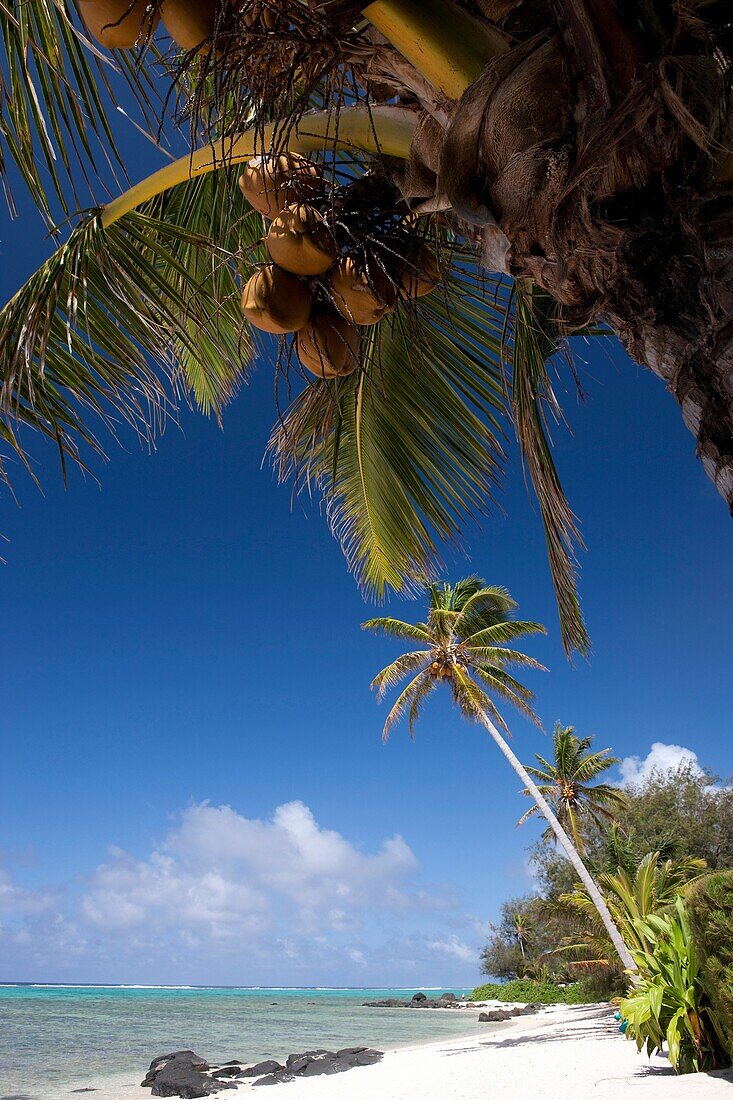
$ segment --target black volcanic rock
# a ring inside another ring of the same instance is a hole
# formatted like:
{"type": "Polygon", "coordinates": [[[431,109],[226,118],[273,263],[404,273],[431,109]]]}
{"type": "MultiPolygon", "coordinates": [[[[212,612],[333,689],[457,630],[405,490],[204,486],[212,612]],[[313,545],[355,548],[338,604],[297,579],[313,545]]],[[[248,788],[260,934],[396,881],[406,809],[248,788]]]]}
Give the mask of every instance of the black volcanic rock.
{"type": "Polygon", "coordinates": [[[152,1060],[148,1073],[142,1083],[142,1087],[151,1087],[151,1095],[158,1097],[179,1097],[183,1100],[193,1100],[211,1095],[221,1090],[237,1087],[232,1082],[217,1080],[205,1073],[210,1068],[208,1063],[190,1050],[186,1050],[160,1056],[152,1060]]]}
{"type": "Polygon", "coordinates": [[[439,999],[442,1002],[454,1002],[458,1000],[454,992],[450,992],[444,992],[439,999]]]}
{"type": "Polygon", "coordinates": [[[285,1072],[280,1073],[270,1073],[253,1082],[253,1087],[271,1085],[287,1082],[295,1080],[294,1076],[285,1072]]]}
{"type": "Polygon", "coordinates": [[[416,992],[411,999],[411,1003],[421,1003],[429,1000],[424,992],[416,992]]]}
{"type": "Polygon", "coordinates": [[[191,1050],[184,1050],[158,1056],[151,1061],[147,1074],[141,1083],[141,1087],[150,1087],[154,1082],[156,1075],[170,1062],[175,1060],[181,1064],[188,1064],[193,1070],[209,1070],[209,1064],[191,1050]]]}
{"type": "Polygon", "coordinates": [[[243,1070],[241,1076],[245,1078],[251,1078],[284,1071],[285,1067],[278,1062],[272,1059],[267,1059],[251,1066],[243,1070]]]}

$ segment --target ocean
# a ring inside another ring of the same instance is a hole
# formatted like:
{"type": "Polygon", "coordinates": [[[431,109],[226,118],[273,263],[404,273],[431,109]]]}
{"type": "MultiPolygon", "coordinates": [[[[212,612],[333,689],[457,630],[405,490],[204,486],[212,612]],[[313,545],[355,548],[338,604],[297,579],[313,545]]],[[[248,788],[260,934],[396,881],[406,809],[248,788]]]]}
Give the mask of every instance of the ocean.
{"type": "MultiPolygon", "coordinates": [[[[416,989],[320,989],[0,985],[0,1100],[67,1100],[72,1089],[99,1087],[124,1075],[139,1083],[153,1057],[173,1050],[190,1048],[214,1064],[234,1058],[249,1061],[278,1057],[316,1047],[336,1048],[364,1044],[382,1049],[464,1035],[475,1021],[461,1012],[363,1008],[363,1001],[395,997],[408,999],[416,989]]],[[[431,998],[444,990],[426,991],[431,998]]]]}

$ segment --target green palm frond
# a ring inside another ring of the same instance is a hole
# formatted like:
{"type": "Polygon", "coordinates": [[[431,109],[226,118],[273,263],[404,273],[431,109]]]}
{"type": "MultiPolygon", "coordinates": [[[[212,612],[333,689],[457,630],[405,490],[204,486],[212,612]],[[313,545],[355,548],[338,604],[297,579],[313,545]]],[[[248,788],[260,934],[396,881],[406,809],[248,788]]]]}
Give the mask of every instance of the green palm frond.
{"type": "Polygon", "coordinates": [[[554,322],[552,312],[557,306],[522,279],[515,283],[516,297],[512,362],[512,405],[517,436],[538,503],[544,528],[551,574],[559,611],[563,644],[568,655],[575,650],[585,655],[591,647],[578,599],[576,549],[583,546],[576,519],[567,502],[555,467],[547,431],[547,415],[558,421],[562,416],[551,384],[547,364],[562,342],[562,335],[554,322]]]}
{"type": "Polygon", "coordinates": [[[330,525],[341,542],[347,560],[366,592],[381,598],[387,589],[419,591],[438,565],[440,542],[457,540],[466,516],[480,513],[486,506],[499,473],[502,456],[498,418],[502,412],[503,396],[499,365],[500,337],[507,300],[499,289],[496,307],[467,262],[455,267],[446,294],[436,293],[421,299],[413,314],[400,309],[367,336],[362,370],[344,380],[312,383],[296,399],[273,434],[270,445],[281,477],[294,476],[299,487],[312,486],[322,492],[330,525]]]}
{"type": "Polygon", "coordinates": [[[430,650],[419,650],[402,655],[376,675],[370,686],[377,694],[377,700],[381,701],[385,694],[391,687],[395,686],[409,674],[426,665],[430,658],[430,650]]]}
{"type": "Polygon", "coordinates": [[[366,621],[361,624],[363,629],[401,639],[411,638],[431,643],[431,637],[426,628],[419,624],[411,624],[389,617],[378,617],[366,621]]]}
{"type": "MultiPolygon", "coordinates": [[[[403,716],[408,707],[411,707],[416,697],[425,691],[425,681],[430,679],[429,674],[422,671],[411,680],[398,697],[391,709],[384,724],[382,735],[382,740],[387,742],[392,728],[403,716]]],[[[413,736],[413,724],[410,728],[410,735],[413,736]]]]}
{"type": "Polygon", "coordinates": [[[474,663],[481,664],[487,663],[501,667],[513,664],[519,666],[531,668],[540,671],[548,671],[547,667],[540,662],[519,651],[509,649],[502,646],[481,647],[471,646],[465,646],[474,663]]]}
{"type": "Polygon", "coordinates": [[[460,615],[456,622],[455,629],[458,636],[463,638],[475,633],[480,629],[506,619],[516,608],[516,603],[510,595],[507,589],[502,586],[488,586],[475,591],[460,606],[460,615]]]}
{"type": "Polygon", "coordinates": [[[49,225],[53,224],[52,204],[57,203],[65,213],[89,202],[91,190],[81,199],[76,188],[81,179],[85,188],[111,165],[124,179],[124,163],[110,126],[107,106],[115,104],[108,75],[134,67],[136,73],[130,83],[136,89],[139,101],[146,101],[146,62],[120,56],[119,62],[95,47],[72,20],[72,7],[61,0],[34,0],[22,3],[0,0],[0,176],[11,213],[16,212],[12,192],[12,177],[16,174],[49,225]]]}
{"type": "Polygon", "coordinates": [[[487,715],[494,721],[508,734],[509,732],[506,723],[490,697],[471,677],[467,672],[457,668],[454,672],[454,681],[453,685],[454,699],[464,717],[477,721],[481,720],[482,715],[487,715]]]}
{"type": "Polygon", "coordinates": [[[530,705],[530,701],[534,699],[534,694],[500,668],[485,666],[478,664],[474,666],[475,674],[490,687],[492,691],[501,696],[518,710],[528,719],[539,728],[542,729],[541,720],[530,705]]]}
{"type": "Polygon", "coordinates": [[[83,445],[101,448],[87,421],[90,412],[112,431],[121,417],[144,434],[152,434],[180,395],[192,397],[205,411],[217,413],[239,386],[250,350],[243,334],[234,262],[241,247],[252,247],[260,232],[260,221],[247,214],[237,225],[232,216],[232,180],[223,172],[191,180],[146,203],[105,229],[100,212],[92,212],[0,312],[0,422],[3,438],[27,464],[20,436],[24,425],[33,427],[57,443],[62,459],[83,463],[83,445]]]}
{"type": "Polygon", "coordinates": [[[489,627],[481,629],[463,640],[464,645],[479,648],[506,643],[528,634],[546,634],[546,628],[541,624],[529,621],[513,620],[498,622],[489,627]]]}

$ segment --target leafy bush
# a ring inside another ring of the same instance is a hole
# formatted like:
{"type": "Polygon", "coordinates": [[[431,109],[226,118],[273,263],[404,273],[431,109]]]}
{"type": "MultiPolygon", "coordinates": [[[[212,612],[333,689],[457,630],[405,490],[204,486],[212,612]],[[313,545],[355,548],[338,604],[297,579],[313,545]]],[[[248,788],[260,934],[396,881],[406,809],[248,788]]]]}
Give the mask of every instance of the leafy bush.
{"type": "Polygon", "coordinates": [[[470,999],[474,1001],[493,1000],[508,1002],[533,1002],[545,1004],[554,1004],[558,1003],[571,1004],[586,1003],[587,999],[581,982],[566,986],[561,986],[547,980],[517,979],[506,983],[491,983],[482,985],[473,990],[470,999]]]}
{"type": "Polygon", "coordinates": [[[682,898],[678,896],[673,913],[649,916],[635,922],[642,941],[648,943],[648,951],[632,950],[633,955],[639,969],[639,977],[631,994],[621,1002],[620,1012],[628,1022],[627,1037],[635,1040],[639,1051],[645,1047],[649,1055],[667,1046],[669,1060],[677,1072],[697,1072],[714,1069],[728,1064],[724,1026],[712,1003],[682,898]]]}
{"type": "Polygon", "coordinates": [[[685,907],[688,914],[692,936],[696,946],[712,1003],[722,1023],[727,1040],[728,1055],[733,1059],[733,871],[720,871],[701,877],[685,890],[685,907]]]}

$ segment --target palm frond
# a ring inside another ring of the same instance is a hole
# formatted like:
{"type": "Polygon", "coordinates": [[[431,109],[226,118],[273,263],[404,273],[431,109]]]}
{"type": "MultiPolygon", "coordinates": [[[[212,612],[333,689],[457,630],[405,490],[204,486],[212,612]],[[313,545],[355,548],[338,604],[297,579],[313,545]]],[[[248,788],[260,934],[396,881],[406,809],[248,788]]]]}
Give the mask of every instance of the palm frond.
{"type": "Polygon", "coordinates": [[[371,683],[371,689],[377,692],[377,701],[381,701],[387,691],[417,669],[426,665],[431,657],[428,650],[419,650],[402,655],[378,673],[371,683]]]}
{"type": "Polygon", "coordinates": [[[248,214],[236,225],[232,213],[232,180],[223,172],[191,180],[146,203],[105,229],[100,211],[91,212],[0,312],[0,421],[5,439],[27,465],[22,429],[25,424],[56,442],[62,459],[83,463],[83,445],[101,448],[87,421],[90,412],[113,432],[118,419],[126,420],[145,436],[151,436],[179,396],[191,396],[203,409],[217,413],[239,385],[249,352],[248,340],[243,336],[234,262],[242,243],[250,247],[259,234],[259,224],[248,214]]]}
{"type": "Polygon", "coordinates": [[[474,669],[476,675],[482,680],[495,692],[502,696],[539,728],[542,729],[542,723],[538,716],[529,704],[530,700],[534,699],[534,694],[501,669],[495,667],[490,669],[477,664],[474,669]]]}
{"type": "Polygon", "coordinates": [[[577,586],[576,547],[583,547],[576,519],[567,502],[555,467],[547,432],[547,415],[560,420],[560,409],[551,384],[547,364],[561,342],[561,336],[553,322],[548,300],[521,279],[515,283],[516,298],[512,366],[512,403],[517,436],[538,503],[545,533],[551,575],[559,610],[562,640],[567,654],[575,650],[584,655],[589,651],[590,643],[580,607],[577,586]]]}
{"type": "Polygon", "coordinates": [[[507,619],[518,606],[504,586],[484,586],[473,592],[460,606],[461,613],[455,624],[455,632],[460,637],[467,637],[482,628],[507,619]]]}
{"type": "Polygon", "coordinates": [[[491,626],[482,629],[462,640],[464,646],[480,648],[503,644],[528,634],[546,634],[546,628],[541,624],[529,621],[513,620],[506,620],[495,623],[491,626]]]}
{"type": "Polygon", "coordinates": [[[475,663],[488,663],[502,667],[506,665],[515,665],[534,669],[540,671],[548,671],[547,667],[535,659],[518,651],[501,646],[478,647],[473,645],[465,647],[475,663]]]}
{"type": "Polygon", "coordinates": [[[491,718],[508,734],[508,727],[493,701],[467,673],[457,667],[453,671],[454,683],[454,697],[464,717],[480,722],[483,714],[491,718]]]}
{"type": "Polygon", "coordinates": [[[384,634],[388,636],[401,639],[410,638],[430,643],[431,637],[427,630],[418,624],[411,624],[389,617],[376,617],[361,623],[362,629],[384,634]]]}
{"type": "MultiPolygon", "coordinates": [[[[384,724],[382,735],[382,740],[387,742],[392,728],[403,716],[408,707],[412,705],[415,696],[424,689],[424,680],[430,680],[430,675],[421,670],[408,684],[398,697],[391,709],[384,724]]],[[[411,736],[413,732],[411,724],[410,732],[411,736]]]]}
{"type": "MultiPolygon", "coordinates": [[[[30,197],[50,226],[54,221],[52,210],[56,202],[65,214],[94,198],[91,181],[97,179],[101,169],[113,168],[124,179],[124,161],[110,127],[108,104],[115,105],[108,74],[119,72],[120,64],[96,48],[73,22],[68,5],[61,0],[37,0],[21,3],[0,0],[0,177],[11,213],[17,212],[12,192],[12,176],[17,174],[30,197]],[[79,182],[86,191],[82,199],[77,190],[79,182]]],[[[145,98],[145,61],[135,58],[135,85],[139,97],[145,98]]],[[[129,59],[122,60],[122,68],[130,69],[129,59]]]]}
{"type": "Polygon", "coordinates": [[[436,687],[436,681],[429,676],[425,676],[418,686],[417,690],[413,693],[408,714],[408,726],[410,737],[414,740],[416,724],[421,714],[425,703],[436,687]]]}
{"type": "Polygon", "coordinates": [[[499,291],[495,307],[467,259],[454,266],[446,294],[438,292],[421,299],[414,312],[400,309],[387,321],[369,331],[361,370],[348,378],[333,383],[312,382],[295,401],[273,433],[270,446],[281,477],[294,476],[298,487],[314,486],[322,492],[328,518],[350,565],[366,592],[381,598],[387,589],[419,591],[438,565],[440,543],[457,540],[466,517],[480,513],[486,506],[500,471],[502,455],[498,418],[502,412],[503,393],[499,367],[500,338],[507,301],[499,291]]]}

